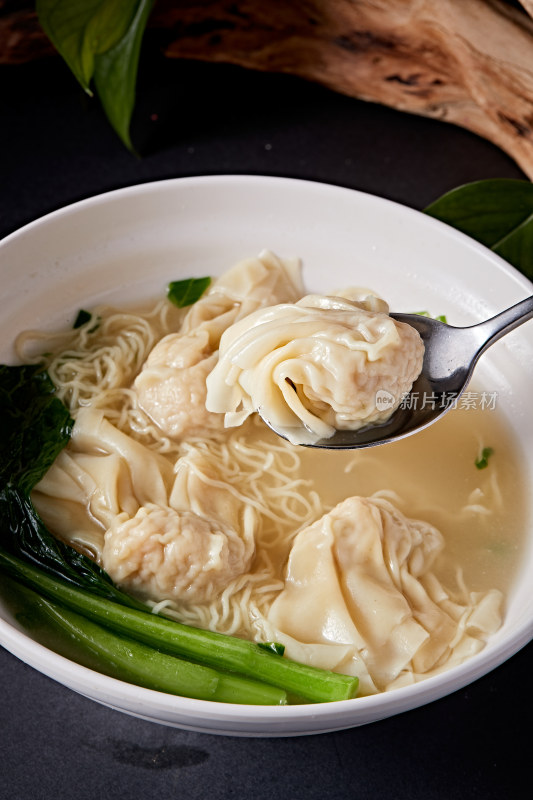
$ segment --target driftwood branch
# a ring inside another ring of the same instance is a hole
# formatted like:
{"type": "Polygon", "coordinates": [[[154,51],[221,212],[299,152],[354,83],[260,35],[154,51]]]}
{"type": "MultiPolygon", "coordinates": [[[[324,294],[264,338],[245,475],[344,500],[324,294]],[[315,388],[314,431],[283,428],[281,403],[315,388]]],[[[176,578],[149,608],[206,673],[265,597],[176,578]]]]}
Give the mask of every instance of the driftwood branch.
{"type": "MultiPolygon", "coordinates": [[[[457,124],[489,140],[509,154],[532,180],[533,170],[533,0],[522,0],[523,11],[498,0],[270,0],[266,3],[255,0],[158,0],[149,25],[159,31],[167,57],[229,62],[252,69],[293,74],[351,96],[457,124]]],[[[51,50],[37,27],[32,10],[19,11],[18,19],[8,24],[9,15],[2,16],[0,2],[0,61],[26,61],[28,45],[40,55],[51,50]]]]}

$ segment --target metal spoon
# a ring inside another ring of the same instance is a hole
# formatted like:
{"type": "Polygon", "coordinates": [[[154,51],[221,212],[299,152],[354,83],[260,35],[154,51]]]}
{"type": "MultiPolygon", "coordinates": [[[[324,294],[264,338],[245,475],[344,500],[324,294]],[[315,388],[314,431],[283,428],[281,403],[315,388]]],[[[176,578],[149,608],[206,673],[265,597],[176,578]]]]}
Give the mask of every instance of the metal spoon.
{"type": "MultiPolygon", "coordinates": [[[[332,436],[304,446],[328,449],[356,449],[389,443],[416,433],[434,423],[453,407],[467,386],[478,360],[487,348],[503,336],[533,317],[533,295],[482,323],[466,327],[454,327],[428,317],[414,314],[391,313],[390,316],[399,321],[412,325],[419,333],[425,345],[425,352],[421,374],[400,406],[384,424],[366,426],[357,430],[339,430],[332,436]]],[[[287,438],[283,430],[277,430],[263,417],[266,424],[280,436],[287,438]]],[[[382,399],[386,404],[387,398],[385,392],[382,399]]]]}

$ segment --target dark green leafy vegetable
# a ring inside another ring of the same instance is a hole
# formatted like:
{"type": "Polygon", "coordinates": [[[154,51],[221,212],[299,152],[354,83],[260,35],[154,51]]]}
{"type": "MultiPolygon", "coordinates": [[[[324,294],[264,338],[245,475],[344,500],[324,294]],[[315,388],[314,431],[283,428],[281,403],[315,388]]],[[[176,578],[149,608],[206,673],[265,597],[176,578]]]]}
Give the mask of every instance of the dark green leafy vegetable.
{"type": "Polygon", "coordinates": [[[470,236],[490,248],[530,278],[533,279],[533,184],[527,181],[511,179],[491,179],[475,182],[461,186],[447,193],[426,208],[425,212],[470,236]]]}
{"type": "Polygon", "coordinates": [[[84,588],[96,593],[100,596],[143,610],[146,606],[118,589],[107,575],[95,562],[52,536],[38,515],[29,497],[22,490],[11,487],[3,487],[0,491],[0,547],[36,565],[54,578],[64,580],[74,586],[84,588]]]}
{"type": "Polygon", "coordinates": [[[51,574],[69,581],[74,585],[93,590],[103,596],[139,608],[145,607],[116,588],[107,574],[91,560],[58,540],[48,531],[34,508],[29,493],[44,475],[70,438],[73,422],[67,409],[55,395],[55,389],[47,373],[39,365],[12,366],[0,365],[0,452],[2,456],[0,464],[0,544],[8,551],[34,563],[51,574]]]}
{"type": "Polygon", "coordinates": [[[110,122],[119,136],[129,149],[133,149],[129,133],[129,128],[135,100],[135,88],[142,37],[153,5],[153,0],[37,0],[36,7],[40,24],[83,88],[91,95],[90,83],[94,79],[96,90],[110,122]]]}
{"type": "Polygon", "coordinates": [[[211,277],[204,277],[200,278],[193,278],[176,281],[169,283],[167,293],[168,299],[175,305],[180,308],[186,307],[195,303],[203,294],[209,286],[211,282],[211,277]]]}
{"type": "Polygon", "coordinates": [[[30,590],[19,588],[30,614],[38,612],[41,620],[67,635],[70,641],[75,643],[80,655],[86,653],[97,658],[100,669],[112,677],[159,691],[206,700],[244,704],[283,705],[287,703],[286,693],[278,688],[237,676],[219,672],[207,667],[168,655],[132,639],[117,635],[83,616],[47,600],[30,590]]]}
{"type": "Polygon", "coordinates": [[[66,607],[122,635],[144,643],[163,652],[234,673],[275,686],[310,702],[327,702],[352,698],[357,692],[358,682],[356,678],[304,665],[272,653],[255,643],[222,634],[194,628],[160,616],[113,602],[49,576],[30,564],[23,562],[0,549],[0,568],[12,577],[58,604],[66,607]]]}
{"type": "Polygon", "coordinates": [[[488,462],[490,457],[494,452],[493,447],[486,447],[482,449],[480,457],[475,460],[475,465],[477,469],[484,469],[488,466],[488,462]]]}
{"type": "Polygon", "coordinates": [[[0,450],[2,457],[0,464],[0,489],[5,486],[16,487],[28,493],[43,476],[70,438],[73,422],[65,406],[55,396],[55,388],[46,372],[38,365],[10,366],[0,365],[0,450]]]}

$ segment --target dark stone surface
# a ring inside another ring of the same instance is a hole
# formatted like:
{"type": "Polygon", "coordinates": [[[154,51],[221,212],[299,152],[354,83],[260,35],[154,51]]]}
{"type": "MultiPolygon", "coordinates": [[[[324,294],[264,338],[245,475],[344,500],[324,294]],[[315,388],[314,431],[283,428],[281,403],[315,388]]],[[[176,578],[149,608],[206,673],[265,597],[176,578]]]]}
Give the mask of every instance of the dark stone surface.
{"type": "MultiPolygon", "coordinates": [[[[133,131],[142,159],[128,154],[108,126],[96,101],[86,98],[58,59],[0,70],[1,235],[65,204],[114,188],[170,177],[223,173],[248,173],[306,178],[364,190],[419,209],[458,184],[489,177],[524,177],[504,153],[464,130],[346,98],[289,77],[249,73],[229,66],[166,62],[149,47],[143,59],[133,131]]],[[[531,644],[491,674],[451,696],[394,718],[344,732],[289,739],[240,739],[192,733],[153,724],[115,712],[75,694],[0,650],[0,798],[43,800],[152,797],[158,800],[239,798],[309,800],[326,796],[343,800],[450,800],[497,800],[527,797],[529,778],[530,665],[533,652],[531,644]]]]}

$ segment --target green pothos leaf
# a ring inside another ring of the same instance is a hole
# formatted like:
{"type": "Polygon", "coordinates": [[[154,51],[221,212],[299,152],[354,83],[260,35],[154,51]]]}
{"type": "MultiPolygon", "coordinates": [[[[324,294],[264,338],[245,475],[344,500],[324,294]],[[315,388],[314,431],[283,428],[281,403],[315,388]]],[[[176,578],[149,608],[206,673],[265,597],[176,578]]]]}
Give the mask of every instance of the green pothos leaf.
{"type": "Polygon", "coordinates": [[[126,32],[115,45],[102,54],[96,59],[94,77],[96,89],[110,123],[129,149],[133,149],[129,133],[129,128],[135,102],[135,89],[139,57],[143,35],[154,0],[140,0],[137,5],[137,10],[126,32]]]}
{"type": "Polygon", "coordinates": [[[491,249],[518,269],[529,278],[533,280],[533,185],[530,181],[511,179],[488,179],[461,186],[447,193],[426,208],[425,212],[470,236],[491,249]]]}
{"type": "Polygon", "coordinates": [[[129,128],[135,100],[135,89],[140,49],[143,35],[154,0],[37,0],[36,5],[39,21],[45,32],[84,89],[90,93],[92,80],[111,125],[129,149],[133,149],[129,132],[129,128]]]}

